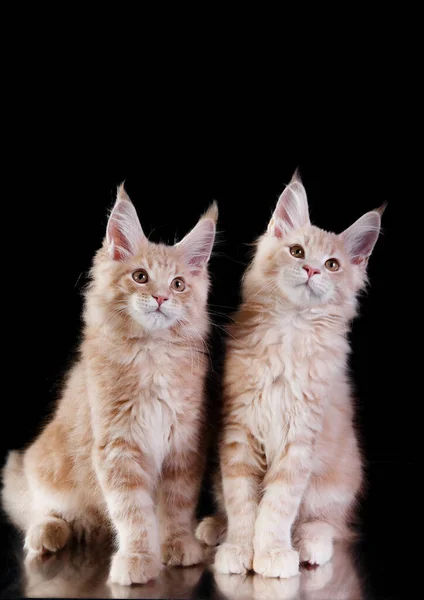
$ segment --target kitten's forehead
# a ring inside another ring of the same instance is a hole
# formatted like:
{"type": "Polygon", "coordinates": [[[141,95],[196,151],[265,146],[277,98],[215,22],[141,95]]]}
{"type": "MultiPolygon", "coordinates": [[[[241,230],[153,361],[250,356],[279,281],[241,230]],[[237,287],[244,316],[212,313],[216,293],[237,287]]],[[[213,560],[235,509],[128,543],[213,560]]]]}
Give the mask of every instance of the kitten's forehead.
{"type": "Polygon", "coordinates": [[[343,246],[338,235],[334,233],[326,231],[314,226],[310,226],[293,234],[293,238],[297,239],[298,243],[302,244],[307,248],[328,255],[344,255],[345,253],[343,246]]]}
{"type": "Polygon", "coordinates": [[[133,258],[138,266],[142,266],[148,270],[159,272],[165,274],[173,273],[176,271],[181,271],[184,266],[179,258],[178,254],[173,246],[166,246],[165,244],[149,242],[142,253],[133,258]]]}

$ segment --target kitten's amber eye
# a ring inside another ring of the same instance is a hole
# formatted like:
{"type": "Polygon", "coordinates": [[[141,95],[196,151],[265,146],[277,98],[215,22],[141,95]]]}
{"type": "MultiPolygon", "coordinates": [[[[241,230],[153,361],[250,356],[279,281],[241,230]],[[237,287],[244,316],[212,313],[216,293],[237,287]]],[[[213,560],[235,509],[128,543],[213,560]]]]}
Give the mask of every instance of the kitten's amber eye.
{"type": "Polygon", "coordinates": [[[146,271],[142,269],[135,271],[132,275],[133,279],[138,283],[143,284],[147,283],[149,279],[146,271]]]}
{"type": "Polygon", "coordinates": [[[303,248],[299,245],[295,245],[291,247],[290,246],[290,251],[291,255],[295,257],[300,259],[305,257],[305,253],[303,248]]]}
{"type": "Polygon", "coordinates": [[[184,280],[181,278],[175,278],[171,283],[171,288],[176,291],[180,292],[184,291],[184,290],[186,286],[184,280]]]}
{"type": "Polygon", "coordinates": [[[331,271],[334,272],[338,270],[340,266],[338,261],[336,259],[332,258],[330,259],[328,259],[325,263],[326,268],[331,271]]]}

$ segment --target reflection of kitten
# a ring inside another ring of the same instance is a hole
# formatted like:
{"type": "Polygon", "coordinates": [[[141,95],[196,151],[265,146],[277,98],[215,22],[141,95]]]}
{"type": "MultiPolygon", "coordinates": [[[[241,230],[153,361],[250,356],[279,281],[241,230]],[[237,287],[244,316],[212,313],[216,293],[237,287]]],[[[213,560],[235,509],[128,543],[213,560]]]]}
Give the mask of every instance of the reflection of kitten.
{"type": "Polygon", "coordinates": [[[305,600],[360,600],[363,596],[361,581],[355,565],[354,554],[354,548],[341,542],[334,545],[333,561],[321,566],[314,567],[310,570],[301,569],[300,576],[292,577],[288,579],[268,578],[256,574],[248,575],[234,575],[215,573],[215,581],[219,590],[230,600],[234,600],[242,598],[257,600],[293,600],[300,597],[305,600]]]}
{"type": "Polygon", "coordinates": [[[43,554],[29,553],[24,561],[24,589],[25,597],[51,597],[55,598],[62,597],[109,597],[110,595],[106,582],[110,561],[110,557],[106,549],[95,545],[90,546],[70,544],[56,553],[47,553],[43,554]]]}
{"type": "Polygon", "coordinates": [[[111,579],[119,583],[144,582],[159,575],[161,552],[163,562],[174,565],[190,565],[203,561],[203,549],[192,533],[194,514],[203,468],[201,433],[204,410],[204,382],[207,365],[204,339],[208,333],[207,298],[209,283],[207,265],[214,241],[217,209],[214,204],[190,233],[179,244],[168,246],[149,242],[143,232],[134,207],[121,185],[115,206],[109,219],[106,237],[94,260],[91,283],[86,294],[84,331],[79,360],[70,372],[63,394],[53,418],[38,438],[23,454],[11,452],[4,473],[3,503],[12,520],[26,533],[25,545],[30,551],[57,550],[65,546],[71,532],[88,534],[98,527],[106,527],[110,517],[117,533],[118,551],[112,560],[111,579]],[[155,512],[156,497],[160,523],[160,532],[155,512]]]}
{"type": "MultiPolygon", "coordinates": [[[[300,560],[322,565],[331,558],[333,539],[347,538],[349,517],[361,484],[362,475],[361,460],[353,425],[353,407],[347,374],[348,328],[357,308],[356,295],[366,284],[366,265],[380,231],[380,211],[370,211],[340,235],[324,231],[310,224],[305,190],[297,174],[280,198],[266,233],[258,240],[255,258],[244,276],[242,304],[229,331],[224,379],[224,421],[220,451],[220,462],[228,530],[226,542],[218,548],[214,568],[221,573],[243,573],[251,569],[265,576],[289,577],[298,573],[300,560]],[[298,552],[292,548],[292,533],[298,552]]],[[[197,535],[207,543],[215,542],[225,524],[223,516],[210,518],[199,525],[197,535]]]]}
{"type": "Polygon", "coordinates": [[[354,546],[344,542],[336,542],[334,545],[334,551],[332,561],[310,570],[301,570],[300,585],[303,600],[327,600],[331,598],[342,600],[360,600],[363,596],[363,589],[360,576],[356,564],[356,550],[354,546]]]}
{"type": "Polygon", "coordinates": [[[107,581],[110,558],[108,549],[94,544],[89,546],[70,544],[65,548],[53,554],[28,554],[24,564],[24,591],[25,597],[44,597],[61,598],[68,597],[73,598],[86,597],[107,598],[111,597],[122,598],[188,598],[200,579],[205,567],[201,565],[192,566],[182,570],[170,567],[162,570],[157,579],[142,586],[122,586],[107,581]]]}

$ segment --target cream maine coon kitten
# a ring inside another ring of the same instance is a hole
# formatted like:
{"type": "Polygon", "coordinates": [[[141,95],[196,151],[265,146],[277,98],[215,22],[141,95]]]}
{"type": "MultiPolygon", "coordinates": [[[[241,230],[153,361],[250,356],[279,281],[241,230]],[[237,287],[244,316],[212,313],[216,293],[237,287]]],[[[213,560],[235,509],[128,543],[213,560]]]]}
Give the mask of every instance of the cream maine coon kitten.
{"type": "Polygon", "coordinates": [[[350,324],[357,311],[356,295],[366,285],[366,265],[380,231],[380,210],[367,213],[340,235],[324,231],[310,224],[306,192],[296,172],[291,182],[280,197],[267,231],[258,241],[255,257],[244,277],[242,303],[229,330],[224,378],[223,429],[220,446],[220,462],[224,511],[219,516],[206,518],[198,527],[197,536],[213,546],[221,537],[228,522],[226,541],[218,547],[215,562],[216,572],[240,574],[252,569],[266,577],[289,577],[298,573],[300,560],[315,564],[325,564],[332,556],[333,540],[348,537],[349,521],[362,481],[361,458],[353,425],[353,406],[347,370],[349,347],[347,336],[350,324]]]}
{"type": "Polygon", "coordinates": [[[207,364],[204,339],[208,332],[207,296],[209,285],[207,265],[214,242],[217,208],[214,204],[190,233],[175,246],[151,243],[144,234],[133,205],[121,185],[107,228],[107,234],[102,247],[96,254],[91,274],[92,280],[85,297],[84,328],[79,360],[71,370],[53,418],[24,453],[11,452],[4,470],[3,503],[13,522],[25,532],[25,546],[30,552],[57,551],[65,545],[72,533],[89,535],[96,529],[104,529],[111,522],[117,535],[117,552],[113,557],[110,574],[111,581],[122,584],[141,583],[157,577],[162,562],[172,565],[191,565],[203,561],[203,548],[193,535],[194,517],[203,469],[202,425],[204,413],[204,387],[207,364]]]}

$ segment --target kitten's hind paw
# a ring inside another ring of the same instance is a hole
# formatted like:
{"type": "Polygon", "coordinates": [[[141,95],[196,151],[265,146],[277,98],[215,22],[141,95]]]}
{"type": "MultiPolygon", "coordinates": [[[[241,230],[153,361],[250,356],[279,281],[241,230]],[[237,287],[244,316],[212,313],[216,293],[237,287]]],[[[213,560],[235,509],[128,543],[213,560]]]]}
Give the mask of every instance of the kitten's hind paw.
{"type": "Polygon", "coordinates": [[[205,558],[205,551],[200,542],[194,538],[190,533],[189,535],[168,540],[162,544],[161,549],[163,563],[169,566],[189,566],[198,564],[203,562],[205,558]]]}
{"type": "Polygon", "coordinates": [[[300,557],[300,562],[306,562],[312,565],[323,565],[331,560],[333,552],[333,546],[332,539],[327,537],[315,537],[310,539],[306,538],[302,539],[299,545],[300,557]]]}
{"type": "Polygon", "coordinates": [[[195,535],[199,540],[203,541],[206,545],[211,546],[215,546],[221,542],[226,530],[226,525],[221,517],[217,516],[210,516],[205,518],[201,521],[197,527],[195,535]]]}
{"type": "Polygon", "coordinates": [[[64,547],[68,541],[71,533],[69,525],[62,519],[55,517],[46,517],[42,522],[32,525],[29,529],[25,539],[25,548],[31,552],[42,553],[47,551],[52,552],[56,552],[64,547]]]}
{"type": "Polygon", "coordinates": [[[253,552],[252,548],[228,543],[225,543],[218,547],[215,559],[214,566],[216,572],[221,573],[244,574],[248,571],[252,570],[253,562],[253,552]]]}
{"type": "Polygon", "coordinates": [[[122,585],[143,584],[155,578],[159,575],[162,566],[158,558],[154,555],[150,553],[134,554],[121,554],[119,552],[113,556],[110,572],[109,579],[111,583],[116,583],[122,585]]]}

